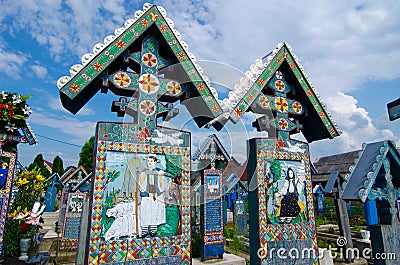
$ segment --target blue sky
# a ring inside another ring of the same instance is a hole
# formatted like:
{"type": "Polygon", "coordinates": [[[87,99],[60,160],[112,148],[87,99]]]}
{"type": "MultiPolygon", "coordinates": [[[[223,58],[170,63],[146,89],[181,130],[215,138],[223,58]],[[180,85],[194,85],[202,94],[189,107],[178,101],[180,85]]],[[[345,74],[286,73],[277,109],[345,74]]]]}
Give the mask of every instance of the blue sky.
{"type": "MultiPolygon", "coordinates": [[[[205,1],[171,0],[153,2],[164,7],[191,51],[202,64],[206,74],[214,81],[219,78],[207,62],[222,63],[243,72],[257,59],[272,51],[281,41],[289,43],[340,129],[344,134],[333,140],[325,140],[311,144],[311,153],[313,157],[360,149],[363,142],[391,139],[400,145],[399,120],[389,123],[386,107],[387,103],[400,97],[399,89],[400,85],[400,33],[398,29],[400,25],[400,3],[396,1],[252,1],[250,5],[240,0],[217,0],[205,1]]],[[[61,140],[78,146],[61,144],[38,136],[39,143],[35,146],[19,145],[19,158],[23,164],[28,165],[37,153],[42,153],[45,159],[52,161],[55,155],[61,155],[66,165],[76,164],[81,145],[93,134],[96,121],[119,121],[115,114],[110,112],[111,101],[116,97],[111,94],[98,94],[76,115],[69,114],[60,104],[56,82],[61,76],[68,75],[70,66],[80,62],[80,57],[91,50],[94,45],[123,25],[125,20],[133,17],[134,11],[142,9],[143,2],[118,0],[42,0],[3,1],[0,16],[0,90],[32,95],[28,102],[33,111],[29,121],[34,131],[39,135],[61,140]]],[[[228,150],[240,159],[244,159],[243,125],[230,125],[219,134],[228,150]]],[[[200,129],[194,136],[195,145],[213,130],[200,129]]],[[[227,74],[225,85],[230,87],[239,81],[236,76],[227,74]]],[[[191,120],[183,108],[182,115],[174,124],[179,127],[181,122],[191,120]]],[[[194,125],[189,121],[185,129],[194,130],[194,125]]],[[[246,116],[243,122],[251,122],[251,116],[246,116]]],[[[248,136],[254,136],[256,132],[250,132],[248,136]]]]}

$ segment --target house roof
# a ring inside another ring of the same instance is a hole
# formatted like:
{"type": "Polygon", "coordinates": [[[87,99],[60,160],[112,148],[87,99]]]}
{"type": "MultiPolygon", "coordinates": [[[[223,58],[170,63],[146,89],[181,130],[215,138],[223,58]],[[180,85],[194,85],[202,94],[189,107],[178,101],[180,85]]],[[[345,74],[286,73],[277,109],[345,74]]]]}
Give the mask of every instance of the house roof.
{"type": "Polygon", "coordinates": [[[204,140],[199,149],[193,156],[193,159],[191,160],[197,160],[201,159],[201,156],[206,154],[210,145],[214,142],[222,155],[223,155],[225,160],[228,161],[230,160],[230,157],[228,153],[218,138],[215,134],[211,134],[204,140]]]}
{"type": "Polygon", "coordinates": [[[242,165],[237,173],[237,174],[241,181],[247,181],[248,179],[247,173],[248,171],[247,169],[248,161],[247,159],[242,165]]]}
{"type": "Polygon", "coordinates": [[[44,164],[51,169],[52,169],[53,165],[52,163],[46,160],[44,160],[44,164]]]}
{"type": "MultiPolygon", "coordinates": [[[[146,3],[141,10],[135,11],[134,18],[126,20],[124,26],[115,30],[115,34],[105,37],[104,42],[94,45],[92,53],[83,54],[80,64],[73,65],[70,70],[70,76],[62,76],[57,83],[59,89],[62,105],[71,112],[75,114],[100,90],[105,93],[108,89],[108,84],[102,83],[102,76],[119,69],[125,71],[129,68],[134,70],[136,66],[124,61],[125,56],[138,49],[142,40],[148,36],[154,36],[159,43],[163,56],[174,64],[174,71],[165,70],[162,74],[174,80],[178,81],[181,86],[185,86],[185,93],[181,99],[182,103],[186,106],[198,125],[202,126],[223,112],[216,99],[217,93],[215,89],[211,88],[209,80],[204,74],[200,66],[195,63],[196,59],[194,55],[189,53],[187,44],[181,40],[181,35],[174,27],[173,21],[168,17],[164,8],[146,3]],[[197,99],[195,103],[192,101],[188,102],[184,101],[190,98],[197,99]]],[[[112,90],[115,94],[126,96],[132,96],[136,91],[117,91],[112,90]]]]}
{"type": "Polygon", "coordinates": [[[72,188],[72,192],[76,192],[78,189],[83,192],[85,191],[89,191],[90,189],[90,185],[88,183],[92,177],[92,172],[85,177],[78,183],[72,188]]]}
{"type": "Polygon", "coordinates": [[[347,153],[338,154],[317,158],[313,164],[316,169],[316,173],[312,175],[312,181],[315,183],[323,182],[327,182],[332,172],[340,172],[343,176],[351,172],[350,171],[349,168],[354,164],[354,160],[358,157],[360,151],[345,152],[347,153]]]}
{"type": "Polygon", "coordinates": [[[295,118],[304,126],[301,131],[308,142],[328,138],[333,138],[337,136],[341,133],[316,92],[313,87],[307,76],[303,71],[302,66],[298,63],[297,58],[292,52],[291,48],[287,43],[282,43],[271,53],[266,56],[262,60],[258,59],[255,64],[250,67],[250,71],[246,72],[246,79],[243,79],[235,88],[229,99],[225,100],[225,103],[230,103],[230,113],[229,118],[236,124],[246,111],[254,111],[253,103],[259,100],[259,95],[263,94],[266,89],[268,83],[278,70],[283,73],[294,86],[291,93],[296,101],[297,100],[307,109],[306,113],[295,118]]]}
{"type": "Polygon", "coordinates": [[[393,141],[381,141],[378,142],[363,144],[363,148],[358,158],[355,159],[353,164],[350,168],[350,173],[346,175],[340,195],[344,200],[360,200],[364,202],[369,196],[375,182],[375,181],[381,170],[384,166],[386,172],[386,167],[390,168],[391,180],[397,187],[400,186],[400,155],[393,141]],[[387,160],[388,164],[385,164],[387,160]]]}
{"type": "Polygon", "coordinates": [[[77,167],[71,167],[61,176],[60,181],[61,182],[64,184],[68,182],[72,177],[80,171],[86,176],[88,175],[86,171],[83,167],[84,166],[81,166],[77,167]]]}
{"type": "Polygon", "coordinates": [[[232,158],[228,163],[224,169],[222,175],[222,182],[225,187],[225,191],[227,192],[231,190],[236,184],[240,179],[237,173],[241,166],[241,165],[233,156],[232,158]]]}

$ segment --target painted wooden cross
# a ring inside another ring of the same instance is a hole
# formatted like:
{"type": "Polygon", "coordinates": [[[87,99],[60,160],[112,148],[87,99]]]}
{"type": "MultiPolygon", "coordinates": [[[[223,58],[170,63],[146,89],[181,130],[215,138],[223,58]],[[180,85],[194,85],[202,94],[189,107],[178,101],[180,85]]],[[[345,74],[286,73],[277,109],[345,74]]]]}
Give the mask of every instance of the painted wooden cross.
{"type": "Polygon", "coordinates": [[[145,39],[142,44],[142,50],[131,54],[127,53],[124,56],[124,61],[128,63],[131,60],[140,65],[140,73],[129,71],[118,71],[110,75],[106,73],[102,76],[103,82],[103,86],[108,87],[110,82],[113,86],[110,90],[117,89],[116,94],[123,95],[132,95],[132,99],[129,100],[125,97],[121,97],[118,102],[113,100],[112,111],[117,112],[119,117],[127,114],[134,117],[136,122],[139,124],[140,130],[146,129],[151,136],[156,128],[156,121],[157,117],[161,116],[166,120],[170,119],[178,114],[178,109],[173,108],[173,103],[163,104],[157,101],[162,97],[168,101],[175,101],[184,93],[178,82],[169,79],[163,78],[158,75],[158,71],[163,68],[172,64],[160,56],[158,52],[158,43],[154,37],[150,36],[145,39]]]}
{"type": "Polygon", "coordinates": [[[302,106],[298,101],[289,99],[287,97],[287,93],[292,89],[290,85],[286,80],[282,72],[277,71],[274,76],[268,83],[267,86],[273,90],[276,96],[267,95],[260,93],[254,102],[252,106],[253,111],[257,113],[264,114],[264,116],[258,119],[252,125],[260,130],[268,130],[272,125],[278,132],[278,141],[286,142],[289,138],[289,132],[295,129],[298,130],[302,128],[302,125],[298,124],[298,121],[293,121],[289,118],[289,114],[295,115],[299,115],[303,114],[304,110],[302,106]],[[272,116],[268,117],[267,114],[271,110],[276,112],[276,116],[274,119],[272,116]]]}

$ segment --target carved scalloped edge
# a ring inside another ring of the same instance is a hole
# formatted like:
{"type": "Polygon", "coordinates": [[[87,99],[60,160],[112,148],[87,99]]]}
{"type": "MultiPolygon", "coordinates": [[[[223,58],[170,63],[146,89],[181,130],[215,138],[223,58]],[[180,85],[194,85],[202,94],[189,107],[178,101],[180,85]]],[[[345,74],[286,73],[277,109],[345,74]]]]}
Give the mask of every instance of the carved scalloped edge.
{"type": "Polygon", "coordinates": [[[359,162],[361,157],[365,150],[366,144],[367,143],[363,143],[362,145],[362,149],[363,150],[359,151],[357,158],[353,161],[355,162],[349,167],[349,171],[350,173],[345,175],[344,181],[342,185],[342,190],[341,188],[340,195],[344,191],[352,175],[354,170],[359,162]]]}
{"type": "MultiPolygon", "coordinates": [[[[63,87],[82,69],[98,54],[104,50],[112,41],[123,33],[149,9],[154,5],[146,2],[143,6],[143,10],[138,10],[134,12],[133,18],[127,19],[124,23],[124,27],[116,28],[113,35],[109,35],[104,38],[103,43],[99,43],[95,44],[93,48],[91,53],[84,54],[81,58],[81,64],[76,64],[70,67],[70,76],[64,76],[60,77],[57,81],[57,86],[60,90],[63,87]]],[[[196,58],[193,54],[188,52],[188,45],[182,40],[180,32],[174,28],[174,23],[171,19],[167,17],[167,13],[164,8],[160,6],[156,6],[160,13],[165,19],[167,23],[176,37],[178,41],[183,48],[187,54],[190,60],[194,63],[196,62],[196,58]]],[[[200,75],[209,87],[211,83],[208,77],[204,75],[203,70],[200,66],[196,64],[195,67],[198,71],[200,75]]]]}
{"type": "Polygon", "coordinates": [[[233,90],[228,93],[228,98],[220,100],[220,104],[224,111],[232,111],[234,108],[240,101],[246,93],[253,85],[275,56],[279,51],[283,45],[283,43],[279,43],[278,45],[267,58],[267,62],[263,63],[262,59],[259,58],[255,60],[255,63],[250,66],[248,71],[245,72],[244,77],[240,78],[239,83],[235,84],[233,90]]]}
{"type": "Polygon", "coordinates": [[[365,201],[367,198],[368,194],[366,194],[366,190],[367,190],[370,188],[372,179],[375,174],[376,176],[376,171],[379,170],[378,167],[378,163],[380,163],[388,147],[388,141],[384,141],[383,146],[380,148],[379,153],[376,157],[375,160],[377,162],[374,162],[371,168],[372,170],[368,172],[366,176],[367,176],[365,181],[364,182],[363,187],[364,185],[364,192],[363,197],[360,197],[362,201],[365,201]]]}

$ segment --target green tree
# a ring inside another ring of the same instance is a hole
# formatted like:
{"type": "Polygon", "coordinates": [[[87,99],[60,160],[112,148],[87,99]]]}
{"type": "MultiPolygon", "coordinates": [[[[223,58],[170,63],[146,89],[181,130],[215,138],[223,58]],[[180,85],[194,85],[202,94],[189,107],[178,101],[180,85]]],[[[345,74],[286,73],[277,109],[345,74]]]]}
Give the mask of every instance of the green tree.
{"type": "Polygon", "coordinates": [[[42,154],[38,154],[35,158],[33,162],[28,166],[27,170],[30,171],[31,171],[36,168],[40,169],[40,172],[46,179],[50,177],[51,173],[46,167],[44,163],[43,155],[42,154]]]}
{"type": "Polygon", "coordinates": [[[64,172],[63,166],[63,162],[61,158],[58,156],[56,156],[53,161],[52,174],[58,173],[59,177],[60,175],[61,177],[64,172]]]}
{"type": "Polygon", "coordinates": [[[80,153],[79,154],[79,160],[78,165],[83,167],[88,173],[92,172],[93,161],[94,153],[94,136],[92,136],[83,146],[80,153]]]}

